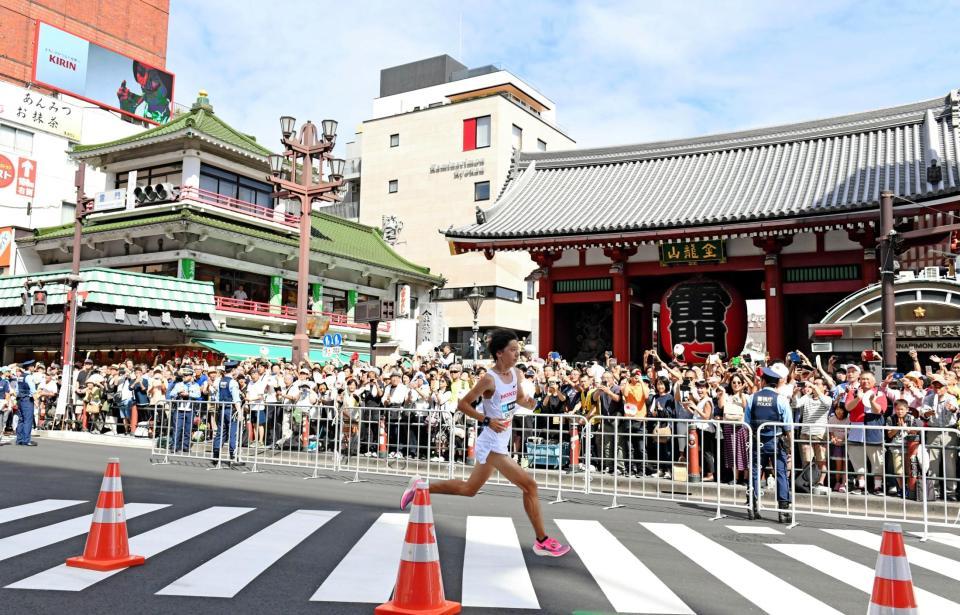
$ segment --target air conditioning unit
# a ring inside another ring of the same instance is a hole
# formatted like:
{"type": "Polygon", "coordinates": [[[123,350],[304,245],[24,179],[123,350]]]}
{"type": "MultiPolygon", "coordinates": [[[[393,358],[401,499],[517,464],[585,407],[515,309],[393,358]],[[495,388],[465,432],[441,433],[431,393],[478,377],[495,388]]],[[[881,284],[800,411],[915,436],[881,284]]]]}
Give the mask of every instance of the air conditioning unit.
{"type": "Polygon", "coordinates": [[[137,204],[143,204],[158,203],[167,202],[175,200],[179,197],[179,188],[167,182],[150,185],[138,186],[134,189],[134,194],[137,204]]]}
{"type": "Polygon", "coordinates": [[[935,267],[925,267],[922,273],[922,277],[928,280],[936,280],[940,278],[939,271],[939,267],[933,266],[935,267]]]}

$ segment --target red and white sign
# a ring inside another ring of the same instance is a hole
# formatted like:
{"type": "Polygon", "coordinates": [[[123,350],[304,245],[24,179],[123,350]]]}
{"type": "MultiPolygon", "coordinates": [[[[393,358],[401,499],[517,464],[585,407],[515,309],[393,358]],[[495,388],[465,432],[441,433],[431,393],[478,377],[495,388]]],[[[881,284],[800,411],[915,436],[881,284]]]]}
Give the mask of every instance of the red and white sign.
{"type": "Polygon", "coordinates": [[[13,238],[13,230],[10,226],[4,228],[0,228],[0,267],[9,267],[11,261],[13,238]]]}
{"type": "Polygon", "coordinates": [[[13,182],[16,175],[16,171],[10,159],[0,154],[0,189],[10,186],[13,182]]]}
{"type": "Polygon", "coordinates": [[[18,161],[18,174],[16,191],[18,195],[30,198],[34,198],[37,166],[36,161],[28,158],[20,157],[18,161]]]}

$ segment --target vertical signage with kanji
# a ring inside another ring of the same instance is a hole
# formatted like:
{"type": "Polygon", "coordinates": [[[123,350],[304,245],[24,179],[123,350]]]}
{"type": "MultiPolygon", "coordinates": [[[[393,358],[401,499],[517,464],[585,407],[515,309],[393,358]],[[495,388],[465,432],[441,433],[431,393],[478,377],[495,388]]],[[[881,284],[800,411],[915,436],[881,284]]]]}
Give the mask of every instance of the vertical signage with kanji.
{"type": "Polygon", "coordinates": [[[18,161],[18,173],[16,191],[18,195],[30,198],[34,198],[37,167],[36,161],[28,158],[20,157],[18,161]]]}

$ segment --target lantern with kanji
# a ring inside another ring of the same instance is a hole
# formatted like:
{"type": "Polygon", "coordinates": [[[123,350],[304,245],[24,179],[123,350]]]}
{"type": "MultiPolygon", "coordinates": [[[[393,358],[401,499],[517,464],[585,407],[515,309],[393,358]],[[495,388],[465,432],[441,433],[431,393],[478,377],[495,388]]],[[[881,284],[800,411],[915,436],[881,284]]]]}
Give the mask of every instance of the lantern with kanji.
{"type": "Polygon", "coordinates": [[[704,363],[710,354],[722,353],[727,357],[739,355],[743,349],[747,333],[747,311],[746,302],[736,288],[724,282],[703,278],[697,278],[676,284],[665,292],[661,304],[659,323],[660,341],[666,353],[673,353],[676,345],[683,346],[683,359],[689,363],[704,363]]]}

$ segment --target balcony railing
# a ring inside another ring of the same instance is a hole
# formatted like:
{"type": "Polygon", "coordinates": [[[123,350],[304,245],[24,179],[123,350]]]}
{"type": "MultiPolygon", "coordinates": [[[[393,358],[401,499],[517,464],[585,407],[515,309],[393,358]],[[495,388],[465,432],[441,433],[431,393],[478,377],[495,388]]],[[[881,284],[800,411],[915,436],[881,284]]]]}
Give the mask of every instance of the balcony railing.
{"type": "MultiPolygon", "coordinates": [[[[267,303],[216,296],[215,303],[217,310],[263,317],[270,317],[291,320],[296,320],[297,310],[295,306],[275,305],[267,303]]],[[[308,311],[309,315],[321,315],[329,318],[332,326],[369,330],[369,324],[352,322],[346,314],[333,312],[322,312],[308,311]]],[[[378,332],[390,332],[390,323],[379,323],[378,332]]]]}
{"type": "Polygon", "coordinates": [[[240,200],[196,187],[188,186],[181,188],[179,199],[188,199],[216,207],[293,227],[298,227],[300,220],[300,216],[286,212],[281,209],[276,209],[240,200]]]}

